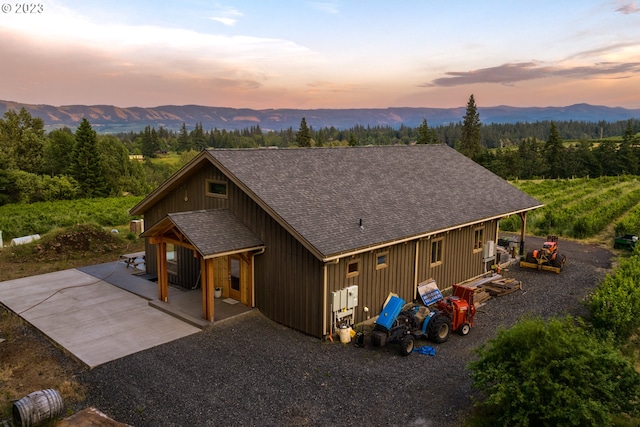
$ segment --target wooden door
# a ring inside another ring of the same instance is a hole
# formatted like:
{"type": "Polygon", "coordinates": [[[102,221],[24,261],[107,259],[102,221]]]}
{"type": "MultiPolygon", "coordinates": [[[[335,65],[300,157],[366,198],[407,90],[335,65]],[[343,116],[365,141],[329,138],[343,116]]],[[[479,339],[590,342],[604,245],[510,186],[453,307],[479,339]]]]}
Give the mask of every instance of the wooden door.
{"type": "Polygon", "coordinates": [[[241,288],[242,290],[241,273],[242,270],[241,265],[241,258],[237,256],[229,256],[229,296],[235,300],[242,301],[242,297],[241,288]]]}

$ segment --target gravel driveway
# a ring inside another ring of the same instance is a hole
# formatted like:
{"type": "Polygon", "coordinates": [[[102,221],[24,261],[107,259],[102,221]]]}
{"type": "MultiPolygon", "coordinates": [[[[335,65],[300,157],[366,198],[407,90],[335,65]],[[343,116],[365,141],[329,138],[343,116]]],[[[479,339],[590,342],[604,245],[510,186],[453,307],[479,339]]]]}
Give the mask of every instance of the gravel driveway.
{"type": "MultiPolygon", "coordinates": [[[[472,406],[471,379],[464,366],[473,358],[472,350],[495,335],[498,328],[508,327],[524,314],[531,313],[545,317],[563,313],[586,314],[580,302],[601,280],[611,266],[612,253],[601,248],[560,240],[560,249],[568,258],[562,274],[521,269],[515,265],[502,274],[506,277],[514,277],[522,281],[524,290],[489,300],[476,315],[476,325],[466,337],[452,335],[448,342],[439,345],[426,342],[416,343],[436,347],[436,356],[416,354],[406,357],[399,356],[396,346],[359,348],[339,343],[322,342],[272,322],[257,312],[217,325],[206,331],[102,365],[84,374],[83,381],[90,387],[84,406],[94,406],[118,421],[138,426],[383,426],[455,426],[472,406]]],[[[527,237],[526,249],[538,247],[543,239],[527,237]]]]}

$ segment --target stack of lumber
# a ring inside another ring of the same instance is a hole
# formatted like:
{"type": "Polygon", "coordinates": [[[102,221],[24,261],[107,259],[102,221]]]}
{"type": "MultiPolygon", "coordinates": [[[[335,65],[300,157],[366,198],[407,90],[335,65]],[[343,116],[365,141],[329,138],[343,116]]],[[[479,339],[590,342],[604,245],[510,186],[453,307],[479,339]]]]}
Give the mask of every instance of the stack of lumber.
{"type": "Polygon", "coordinates": [[[510,278],[503,278],[500,274],[492,273],[463,284],[465,287],[474,289],[474,304],[476,308],[481,306],[492,297],[496,297],[503,296],[522,288],[522,283],[516,279],[510,278]]]}
{"type": "Polygon", "coordinates": [[[491,299],[491,295],[482,287],[476,287],[474,293],[474,306],[477,308],[483,305],[490,299],[491,299]]]}
{"type": "Polygon", "coordinates": [[[513,292],[516,290],[522,289],[522,283],[516,279],[512,278],[506,279],[502,278],[500,279],[491,281],[487,283],[482,284],[481,287],[493,297],[499,297],[513,292]]]}

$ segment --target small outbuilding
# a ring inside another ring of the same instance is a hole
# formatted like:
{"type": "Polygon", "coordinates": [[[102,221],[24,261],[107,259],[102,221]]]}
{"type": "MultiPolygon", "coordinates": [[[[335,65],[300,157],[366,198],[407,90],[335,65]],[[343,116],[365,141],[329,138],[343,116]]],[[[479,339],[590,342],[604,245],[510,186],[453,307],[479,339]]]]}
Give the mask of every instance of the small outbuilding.
{"type": "Polygon", "coordinates": [[[255,149],[208,149],[198,155],[132,209],[132,215],[145,215],[146,271],[157,276],[160,300],[167,301],[169,283],[191,289],[202,287],[203,318],[213,321],[214,289],[219,288],[223,296],[258,309],[270,319],[318,338],[331,334],[340,322],[356,323],[379,313],[390,291],[409,301],[418,297],[418,284],[433,278],[442,290],[485,273],[498,238],[498,220],[518,214],[525,226],[527,212],[542,206],[538,201],[446,145],[416,145],[325,148],[255,149]]]}

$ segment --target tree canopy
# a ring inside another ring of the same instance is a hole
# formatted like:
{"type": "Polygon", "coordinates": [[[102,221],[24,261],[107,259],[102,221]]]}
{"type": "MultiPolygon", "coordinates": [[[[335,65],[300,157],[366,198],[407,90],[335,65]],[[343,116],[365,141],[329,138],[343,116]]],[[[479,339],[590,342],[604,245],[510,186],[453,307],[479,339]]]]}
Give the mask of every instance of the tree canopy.
{"type": "MultiPolygon", "coordinates": [[[[472,95],[463,121],[430,128],[425,117],[419,127],[412,128],[402,124],[397,127],[355,125],[347,130],[331,127],[315,129],[303,117],[298,131],[291,128],[265,131],[257,124],[242,130],[206,129],[198,122],[192,130],[185,123],[176,131],[160,127],[147,126],[143,131],[104,135],[88,132],[89,139],[97,141],[97,151],[102,163],[102,179],[94,173],[93,177],[106,184],[104,191],[94,186],[79,191],[79,166],[74,155],[78,134],[67,128],[55,129],[45,135],[43,120],[31,117],[27,110],[7,111],[0,120],[0,202],[46,200],[57,197],[64,198],[83,197],[86,193],[115,194],[125,193],[142,194],[167,179],[177,165],[128,158],[130,154],[141,154],[148,159],[173,151],[181,154],[195,152],[205,148],[252,148],[257,147],[386,145],[424,143],[443,143],[463,151],[474,160],[505,179],[556,177],[562,178],[640,173],[640,138],[637,132],[640,127],[638,120],[634,119],[612,123],[602,122],[548,122],[479,125],[478,112],[472,95]],[[462,143],[463,135],[474,135],[476,143],[479,130],[479,149],[462,143]],[[59,193],[53,190],[56,184],[60,186],[59,193]],[[113,171],[121,175],[118,179],[113,171]]],[[[88,121],[82,127],[92,128],[88,121]]]]}

